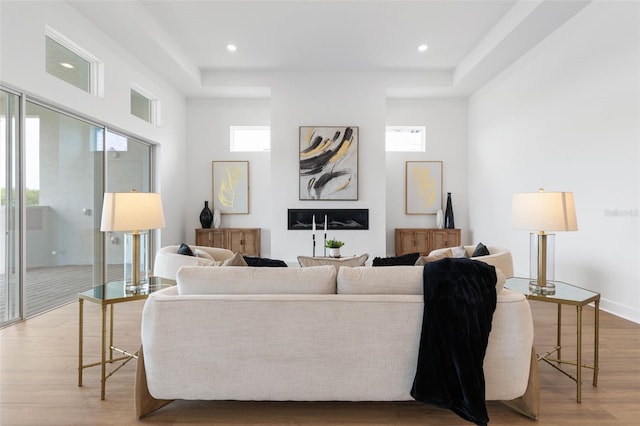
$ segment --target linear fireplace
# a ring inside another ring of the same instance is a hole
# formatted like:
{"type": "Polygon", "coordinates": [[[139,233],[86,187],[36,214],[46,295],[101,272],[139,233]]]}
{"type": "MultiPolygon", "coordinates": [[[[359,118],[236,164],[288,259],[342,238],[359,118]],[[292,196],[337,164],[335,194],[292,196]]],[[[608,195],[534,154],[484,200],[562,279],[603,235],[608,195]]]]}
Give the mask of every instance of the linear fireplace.
{"type": "Polygon", "coordinates": [[[324,229],[325,215],[328,223],[328,230],[369,230],[369,209],[288,209],[288,230],[311,230],[313,217],[315,215],[316,228],[320,229],[324,229]]]}

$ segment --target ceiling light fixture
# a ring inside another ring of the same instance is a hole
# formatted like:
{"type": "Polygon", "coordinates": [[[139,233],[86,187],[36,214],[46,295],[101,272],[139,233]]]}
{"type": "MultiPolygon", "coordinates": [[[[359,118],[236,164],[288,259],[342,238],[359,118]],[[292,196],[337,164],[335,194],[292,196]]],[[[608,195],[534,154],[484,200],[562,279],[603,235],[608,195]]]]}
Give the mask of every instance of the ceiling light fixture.
{"type": "Polygon", "coordinates": [[[237,50],[237,46],[233,44],[228,44],[226,47],[229,52],[235,52],[237,50]]]}
{"type": "Polygon", "coordinates": [[[75,66],[69,63],[65,62],[61,62],[60,65],[65,68],[70,69],[74,69],[75,67],[75,66]]]}
{"type": "Polygon", "coordinates": [[[426,44],[423,44],[418,46],[418,51],[423,52],[427,51],[428,47],[426,44]]]}

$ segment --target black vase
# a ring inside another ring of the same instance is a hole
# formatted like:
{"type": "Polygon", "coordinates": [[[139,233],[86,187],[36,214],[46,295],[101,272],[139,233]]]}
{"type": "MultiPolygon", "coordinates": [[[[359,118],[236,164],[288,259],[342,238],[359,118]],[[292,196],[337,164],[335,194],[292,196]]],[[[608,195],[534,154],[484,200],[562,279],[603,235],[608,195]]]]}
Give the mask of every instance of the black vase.
{"type": "Polygon", "coordinates": [[[213,214],[208,205],[208,201],[204,201],[204,207],[201,212],[199,217],[202,228],[210,228],[213,220],[213,214]]]}
{"type": "Polygon", "coordinates": [[[447,194],[447,200],[445,213],[444,226],[445,229],[453,229],[455,228],[454,219],[454,215],[452,205],[451,197],[451,193],[449,191],[447,194]]]}

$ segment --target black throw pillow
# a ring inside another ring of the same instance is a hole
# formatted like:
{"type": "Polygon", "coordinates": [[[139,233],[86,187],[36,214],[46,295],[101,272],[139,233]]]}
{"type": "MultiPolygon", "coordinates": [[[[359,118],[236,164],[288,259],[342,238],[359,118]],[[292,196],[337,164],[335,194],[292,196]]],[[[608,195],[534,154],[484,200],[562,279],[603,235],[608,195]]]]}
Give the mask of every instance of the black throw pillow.
{"type": "Polygon", "coordinates": [[[410,253],[408,254],[400,255],[400,256],[381,258],[376,256],[373,260],[372,266],[376,267],[379,266],[386,266],[409,265],[415,265],[416,262],[420,255],[419,253],[410,253]]]}
{"type": "Polygon", "coordinates": [[[265,258],[248,256],[243,256],[247,266],[262,267],[285,267],[289,266],[285,262],[281,260],[265,258]]]}
{"type": "Polygon", "coordinates": [[[482,243],[480,242],[475,248],[471,256],[472,257],[477,257],[489,255],[490,253],[486,246],[482,243]]]}
{"type": "Polygon", "coordinates": [[[182,243],[179,248],[178,250],[178,254],[190,256],[194,256],[194,254],[190,247],[184,243],[182,243]]]}

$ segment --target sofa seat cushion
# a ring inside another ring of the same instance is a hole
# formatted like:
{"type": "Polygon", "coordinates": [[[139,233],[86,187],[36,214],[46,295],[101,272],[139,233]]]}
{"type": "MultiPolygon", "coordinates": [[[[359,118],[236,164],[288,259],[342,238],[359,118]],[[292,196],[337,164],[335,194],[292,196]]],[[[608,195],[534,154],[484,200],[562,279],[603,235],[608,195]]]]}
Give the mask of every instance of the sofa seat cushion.
{"type": "Polygon", "coordinates": [[[367,267],[343,267],[338,271],[337,282],[337,290],[338,294],[423,294],[423,266],[412,266],[400,265],[379,268],[367,267]]]}
{"type": "Polygon", "coordinates": [[[220,266],[216,267],[181,267],[177,274],[177,285],[179,294],[183,295],[206,294],[336,294],[336,268],[331,265],[305,268],[291,268],[233,267],[220,266]]]}

